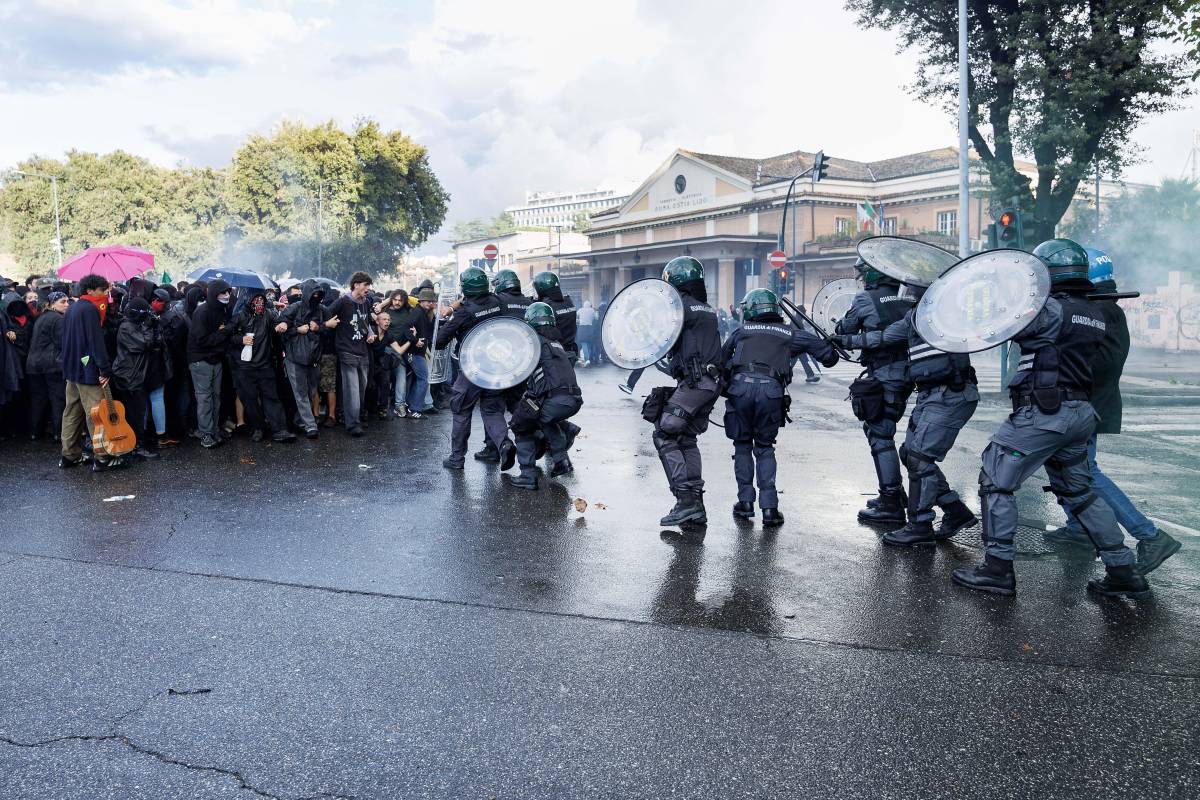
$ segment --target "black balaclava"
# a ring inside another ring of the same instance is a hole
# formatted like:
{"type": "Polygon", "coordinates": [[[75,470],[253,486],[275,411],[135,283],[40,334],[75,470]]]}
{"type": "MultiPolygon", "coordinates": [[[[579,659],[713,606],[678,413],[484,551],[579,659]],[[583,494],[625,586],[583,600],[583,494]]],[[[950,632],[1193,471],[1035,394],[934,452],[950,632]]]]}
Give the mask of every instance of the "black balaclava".
{"type": "Polygon", "coordinates": [[[134,323],[139,325],[145,322],[149,317],[151,313],[151,305],[142,297],[135,297],[127,303],[125,310],[125,316],[134,323]]]}

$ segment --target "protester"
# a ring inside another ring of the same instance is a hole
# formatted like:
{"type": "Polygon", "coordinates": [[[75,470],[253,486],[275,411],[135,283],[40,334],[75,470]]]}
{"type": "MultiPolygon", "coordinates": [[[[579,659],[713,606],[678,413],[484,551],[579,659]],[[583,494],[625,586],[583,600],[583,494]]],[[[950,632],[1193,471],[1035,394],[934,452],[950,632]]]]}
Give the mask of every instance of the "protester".
{"type": "Polygon", "coordinates": [[[592,360],[593,346],[593,327],[596,321],[597,314],[590,300],[584,301],[582,307],[577,314],[577,340],[580,346],[581,366],[587,367],[592,360]]]}
{"type": "Polygon", "coordinates": [[[63,317],[70,305],[67,295],[61,292],[50,292],[47,309],[40,314],[34,326],[26,368],[27,385],[30,397],[30,435],[32,439],[40,438],[49,426],[52,441],[58,442],[65,402],[65,386],[61,362],[63,317]]]}
{"type": "Polygon", "coordinates": [[[277,354],[272,333],[282,333],[288,329],[288,322],[278,319],[265,291],[256,289],[251,291],[240,312],[235,315],[232,325],[235,356],[233,357],[235,390],[242,404],[253,442],[262,441],[269,425],[272,440],[276,442],[292,442],[297,437],[288,430],[285,414],[278,395],[274,365],[277,354]]]}
{"type": "Polygon", "coordinates": [[[141,297],[134,297],[126,306],[125,315],[118,332],[118,351],[112,367],[113,381],[123,398],[127,421],[137,440],[137,446],[132,454],[144,458],[157,458],[157,436],[165,436],[164,384],[171,375],[171,366],[157,318],[153,315],[150,303],[141,297]],[[146,429],[147,410],[152,404],[155,409],[153,414],[156,436],[152,443],[147,440],[146,429]]]}
{"type": "Polygon", "coordinates": [[[322,356],[321,330],[328,317],[328,310],[321,304],[324,297],[324,286],[311,278],[288,291],[289,304],[282,314],[281,321],[287,326],[283,335],[284,347],[284,369],[295,399],[298,418],[307,438],[314,439],[318,437],[319,387],[322,356]]]}
{"type": "Polygon", "coordinates": [[[430,395],[428,349],[433,337],[434,314],[437,303],[437,293],[433,288],[419,290],[418,299],[418,306],[409,317],[410,326],[415,338],[408,353],[409,381],[407,400],[409,417],[419,419],[430,413],[437,413],[430,395]]]}
{"type": "MultiPolygon", "coordinates": [[[[61,468],[71,468],[84,462],[83,437],[87,435],[89,442],[94,431],[90,411],[103,399],[102,388],[108,385],[111,374],[111,362],[104,338],[105,322],[109,304],[109,282],[99,275],[86,275],[79,282],[81,298],[68,309],[63,320],[61,363],[65,386],[65,399],[61,430],[61,468]]],[[[93,452],[92,471],[101,471],[123,465],[121,458],[109,458],[105,452],[93,452]]]]}
{"type": "Polygon", "coordinates": [[[217,279],[208,284],[204,302],[196,307],[192,317],[187,342],[187,357],[195,391],[197,415],[197,427],[203,448],[213,448],[219,446],[221,388],[224,362],[231,335],[228,310],[232,290],[223,280],[217,279]]]}
{"type": "Polygon", "coordinates": [[[350,292],[338,298],[331,308],[331,318],[325,323],[326,327],[334,330],[336,355],[338,360],[341,387],[344,424],[351,436],[361,436],[366,426],[364,415],[370,364],[368,346],[374,343],[376,336],[371,324],[370,311],[371,307],[367,295],[373,280],[366,272],[355,272],[350,278],[350,292]]]}

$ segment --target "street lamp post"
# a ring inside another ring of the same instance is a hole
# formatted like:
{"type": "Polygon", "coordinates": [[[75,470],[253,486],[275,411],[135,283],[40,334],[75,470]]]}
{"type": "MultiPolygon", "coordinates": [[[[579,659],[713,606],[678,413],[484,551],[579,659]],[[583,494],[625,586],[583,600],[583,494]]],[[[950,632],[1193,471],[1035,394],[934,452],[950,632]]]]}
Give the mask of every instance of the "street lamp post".
{"type": "Polygon", "coordinates": [[[959,14],[958,27],[959,62],[959,191],[959,256],[964,258],[970,255],[969,238],[969,178],[968,135],[969,117],[968,102],[969,84],[967,20],[967,0],[959,0],[958,7],[959,14]]]}
{"type": "Polygon", "coordinates": [[[57,176],[35,173],[16,169],[12,169],[12,173],[30,177],[35,177],[49,180],[51,182],[56,235],[54,241],[56,248],[58,259],[58,265],[61,266],[64,260],[62,239],[61,234],[61,225],[58,192],[57,187],[57,176]]]}

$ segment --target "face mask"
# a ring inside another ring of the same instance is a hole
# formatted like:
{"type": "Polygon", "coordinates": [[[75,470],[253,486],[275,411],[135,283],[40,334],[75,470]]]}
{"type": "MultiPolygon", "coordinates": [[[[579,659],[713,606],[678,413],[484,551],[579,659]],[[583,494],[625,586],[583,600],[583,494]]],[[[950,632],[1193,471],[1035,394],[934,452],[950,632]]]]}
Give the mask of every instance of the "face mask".
{"type": "Polygon", "coordinates": [[[222,303],[227,305],[230,301],[230,294],[223,294],[218,296],[218,302],[222,303]]]}

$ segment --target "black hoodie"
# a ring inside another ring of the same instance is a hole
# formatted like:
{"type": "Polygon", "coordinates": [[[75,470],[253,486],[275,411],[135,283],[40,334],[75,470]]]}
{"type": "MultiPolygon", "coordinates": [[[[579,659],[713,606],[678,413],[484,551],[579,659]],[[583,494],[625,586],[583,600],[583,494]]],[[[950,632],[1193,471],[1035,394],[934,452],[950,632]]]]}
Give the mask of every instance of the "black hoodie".
{"type": "Polygon", "coordinates": [[[229,305],[218,302],[217,297],[221,293],[230,291],[229,285],[219,278],[209,284],[205,302],[197,306],[193,314],[187,340],[187,358],[189,363],[202,362],[213,364],[222,363],[228,349],[233,327],[228,324],[229,305]]]}
{"type": "Polygon", "coordinates": [[[283,334],[284,348],[286,358],[296,364],[306,367],[318,365],[322,354],[322,335],[325,331],[323,324],[330,317],[330,312],[321,302],[321,296],[314,297],[314,292],[326,292],[326,286],[312,279],[306,279],[301,285],[301,299],[289,305],[282,313],[281,317],[288,325],[288,330],[283,334]],[[317,328],[306,334],[298,333],[295,329],[308,323],[317,328]]]}
{"type": "Polygon", "coordinates": [[[274,327],[277,323],[277,316],[263,289],[252,289],[233,321],[233,335],[230,343],[235,367],[244,368],[263,368],[272,366],[275,349],[273,342],[274,327]],[[241,353],[243,349],[242,338],[248,334],[254,335],[250,358],[247,362],[241,359],[241,353]],[[263,297],[264,307],[262,313],[256,314],[253,309],[253,302],[256,297],[263,297]]]}

